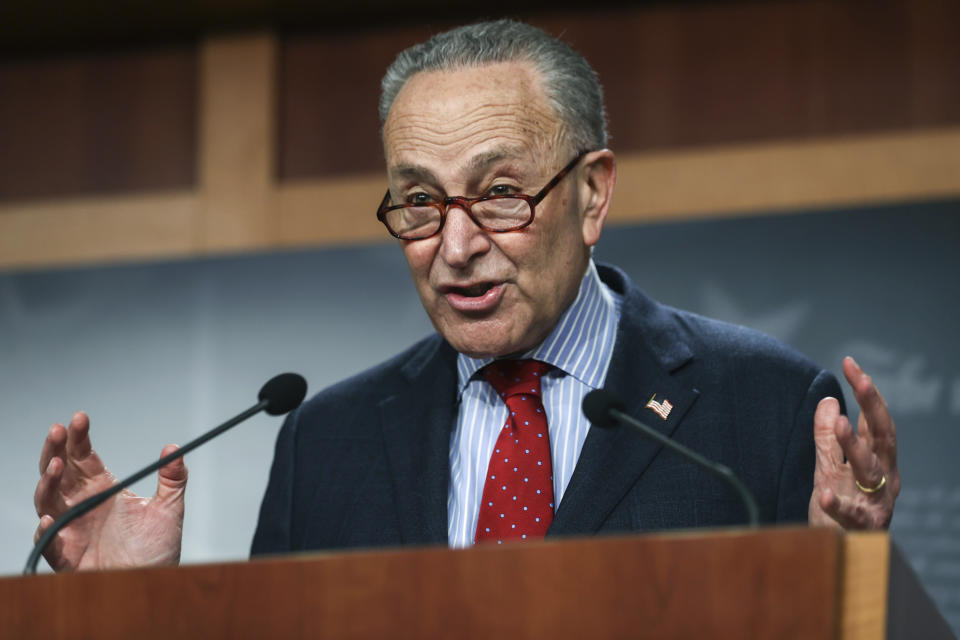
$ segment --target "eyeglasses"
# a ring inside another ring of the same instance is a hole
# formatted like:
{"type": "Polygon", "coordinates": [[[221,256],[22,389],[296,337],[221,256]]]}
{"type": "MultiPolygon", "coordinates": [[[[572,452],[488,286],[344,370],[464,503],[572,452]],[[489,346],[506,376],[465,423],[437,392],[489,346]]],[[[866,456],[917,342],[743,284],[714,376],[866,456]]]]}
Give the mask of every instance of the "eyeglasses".
{"type": "Polygon", "coordinates": [[[419,202],[390,205],[390,193],[388,189],[378,209],[377,217],[394,237],[405,240],[417,240],[429,238],[439,233],[443,229],[449,205],[456,205],[463,209],[473,222],[485,231],[500,233],[519,230],[530,225],[534,221],[535,208],[558,183],[568,174],[588,151],[582,151],[572,160],[535,195],[516,194],[483,196],[475,198],[450,196],[431,202],[419,202]]]}

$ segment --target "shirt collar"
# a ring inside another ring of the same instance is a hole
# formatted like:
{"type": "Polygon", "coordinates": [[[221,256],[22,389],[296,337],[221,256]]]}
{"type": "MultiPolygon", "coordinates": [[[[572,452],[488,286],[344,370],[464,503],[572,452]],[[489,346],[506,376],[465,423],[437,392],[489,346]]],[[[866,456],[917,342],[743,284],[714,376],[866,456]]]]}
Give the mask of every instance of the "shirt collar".
{"type": "MultiPolygon", "coordinates": [[[[560,320],[545,340],[535,348],[522,354],[519,358],[540,360],[549,364],[593,388],[599,388],[602,384],[612,351],[616,326],[619,319],[619,308],[614,294],[600,279],[592,258],[581,283],[577,297],[561,316],[560,320]]],[[[459,394],[462,394],[476,372],[494,360],[494,358],[474,358],[458,353],[457,364],[459,394]]]]}

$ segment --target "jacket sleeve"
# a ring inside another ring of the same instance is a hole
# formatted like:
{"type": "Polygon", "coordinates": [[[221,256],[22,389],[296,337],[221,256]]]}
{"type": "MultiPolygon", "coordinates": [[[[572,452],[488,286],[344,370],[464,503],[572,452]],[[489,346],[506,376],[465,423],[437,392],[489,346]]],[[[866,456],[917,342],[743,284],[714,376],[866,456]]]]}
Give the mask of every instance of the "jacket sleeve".
{"type": "Polygon", "coordinates": [[[296,470],[295,453],[296,432],[300,408],[287,416],[279,433],[275,449],[275,453],[268,484],[261,506],[258,522],[251,548],[251,556],[285,553],[291,551],[291,531],[294,479],[296,470]]]}

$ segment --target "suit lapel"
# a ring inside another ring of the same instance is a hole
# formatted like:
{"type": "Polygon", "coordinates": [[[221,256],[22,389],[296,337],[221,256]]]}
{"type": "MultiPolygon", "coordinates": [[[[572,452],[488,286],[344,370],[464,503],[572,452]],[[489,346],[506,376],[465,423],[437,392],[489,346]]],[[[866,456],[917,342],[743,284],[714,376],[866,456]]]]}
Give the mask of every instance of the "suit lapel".
{"type": "Polygon", "coordinates": [[[447,496],[449,480],[449,450],[450,434],[456,419],[456,381],[455,352],[441,339],[429,341],[423,351],[404,365],[401,371],[404,376],[403,389],[379,403],[380,419],[394,489],[402,540],[408,544],[447,543],[447,496]]]}
{"type": "MultiPolygon", "coordinates": [[[[692,359],[693,355],[668,314],[662,307],[631,287],[624,297],[616,344],[604,387],[625,402],[627,413],[666,435],[672,434],[696,399],[699,392],[677,381],[671,374],[692,359]],[[665,400],[672,405],[665,419],[646,405],[652,398],[661,403],[665,400]]],[[[591,426],[570,482],[563,496],[548,535],[590,534],[596,532],[645,471],[662,446],[627,427],[603,428],[591,426]]],[[[628,286],[624,275],[605,270],[604,276],[615,289],[628,286]]]]}

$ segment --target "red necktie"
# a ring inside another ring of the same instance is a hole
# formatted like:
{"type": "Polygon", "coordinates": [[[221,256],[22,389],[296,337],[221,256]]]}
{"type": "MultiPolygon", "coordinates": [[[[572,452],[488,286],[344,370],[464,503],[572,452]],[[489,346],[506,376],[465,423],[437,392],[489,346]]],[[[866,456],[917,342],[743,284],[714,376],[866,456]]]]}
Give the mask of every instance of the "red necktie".
{"type": "Polygon", "coordinates": [[[506,404],[509,411],[507,422],[502,427],[489,463],[479,513],[475,541],[492,541],[542,539],[553,518],[554,500],[551,458],[546,416],[541,400],[541,377],[550,369],[550,365],[532,360],[498,360],[484,368],[483,375],[506,404]]]}

